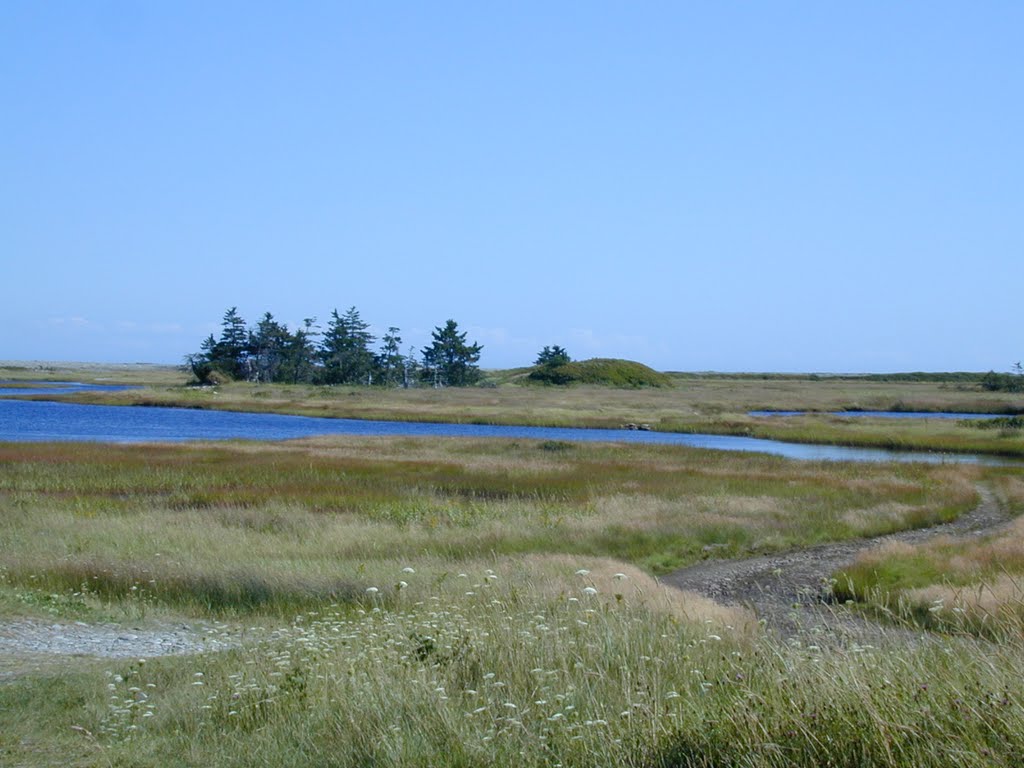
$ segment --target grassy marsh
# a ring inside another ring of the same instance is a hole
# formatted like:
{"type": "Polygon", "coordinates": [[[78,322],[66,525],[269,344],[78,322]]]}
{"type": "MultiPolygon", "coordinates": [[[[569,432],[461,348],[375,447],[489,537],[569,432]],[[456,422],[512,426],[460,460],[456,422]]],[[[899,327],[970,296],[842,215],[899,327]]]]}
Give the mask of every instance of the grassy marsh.
{"type": "Polygon", "coordinates": [[[749,613],[658,586],[650,574],[704,557],[773,551],[945,520],[974,505],[977,470],[962,466],[818,464],[642,445],[574,445],[512,441],[317,438],[280,444],[140,445],[33,444],[0,446],[1,612],[61,622],[118,618],[137,626],[175,618],[218,620],[249,628],[247,650],[137,661],[83,661],[22,671],[0,688],[0,755],[24,765],[44,765],[58,753],[68,765],[665,765],[733,765],[756,753],[760,765],[846,764],[857,754],[883,765],[944,765],[951,744],[967,741],[1009,765],[1022,753],[1024,709],[1004,684],[1024,667],[1024,650],[1009,646],[982,665],[969,642],[892,652],[860,647],[829,650],[778,645],[762,635],[749,613]],[[947,705],[956,698],[977,715],[965,720],[947,705]]]}
{"type": "MultiPolygon", "coordinates": [[[[763,633],[750,613],[662,587],[652,576],[709,557],[743,557],[952,520],[977,504],[976,483],[986,483],[1006,511],[1024,512],[1024,485],[1019,470],[953,466],[810,463],[662,446],[334,437],[285,442],[174,445],[0,444],[0,619],[31,617],[50,623],[117,621],[130,628],[196,619],[245,631],[244,650],[139,660],[13,658],[0,665],[0,764],[91,766],[305,765],[456,766],[1015,766],[1024,762],[1024,615],[1015,589],[1024,570],[1024,529],[1017,523],[995,538],[889,551],[869,562],[859,596],[876,601],[880,565],[892,570],[885,592],[917,608],[904,617],[945,633],[917,643],[895,628],[872,646],[831,642],[782,643],[763,633]],[[943,592],[944,621],[935,610],[938,589],[981,594],[975,614],[943,592]]],[[[943,423],[874,423],[813,415],[762,423],[744,414],[754,408],[924,407],[975,411],[1019,407],[1020,401],[934,383],[682,380],[670,391],[502,386],[495,389],[387,391],[236,385],[201,392],[162,384],[109,400],[314,413],[318,415],[606,426],[635,422],[695,431],[775,429],[792,439],[899,440],[902,447],[1002,445],[1019,439],[943,423]]]]}
{"type": "Polygon", "coordinates": [[[970,508],[976,502],[969,469],[943,466],[807,464],[760,456],[749,457],[640,445],[577,445],[552,451],[549,443],[509,441],[320,438],[275,445],[118,446],[41,444],[0,446],[0,495],[6,512],[0,524],[7,546],[0,559],[10,581],[24,584],[31,575],[41,588],[62,592],[86,583],[106,596],[124,594],[133,584],[153,582],[145,591],[159,601],[195,600],[204,610],[241,601],[244,610],[272,601],[340,600],[370,577],[376,564],[411,556],[448,560],[541,553],[618,558],[657,575],[708,556],[743,556],[933,524],[970,508]]]}

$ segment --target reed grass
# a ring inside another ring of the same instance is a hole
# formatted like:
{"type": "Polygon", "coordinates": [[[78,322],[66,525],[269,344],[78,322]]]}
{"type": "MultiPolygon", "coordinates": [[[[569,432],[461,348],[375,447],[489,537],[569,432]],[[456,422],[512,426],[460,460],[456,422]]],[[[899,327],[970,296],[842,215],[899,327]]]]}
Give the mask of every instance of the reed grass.
{"type": "Polygon", "coordinates": [[[410,556],[456,561],[484,556],[558,554],[617,558],[658,574],[707,557],[764,553],[931,524],[951,518],[976,503],[971,469],[922,465],[860,466],[797,463],[778,459],[649,446],[581,445],[555,452],[534,441],[440,441],[380,438],[324,438],[273,445],[248,444],[115,446],[52,444],[0,445],[0,535],[6,543],[0,561],[9,582],[61,593],[86,591],[106,600],[129,596],[133,586],[158,602],[212,611],[287,611],[303,605],[345,600],[379,564],[410,556]]]}
{"type": "Polygon", "coordinates": [[[942,537],[921,545],[893,544],[863,554],[837,577],[837,598],[858,600],[869,610],[897,621],[945,632],[970,633],[999,640],[1019,631],[1024,617],[1024,520],[1016,519],[1002,531],[979,538],[960,538],[942,537]]]}

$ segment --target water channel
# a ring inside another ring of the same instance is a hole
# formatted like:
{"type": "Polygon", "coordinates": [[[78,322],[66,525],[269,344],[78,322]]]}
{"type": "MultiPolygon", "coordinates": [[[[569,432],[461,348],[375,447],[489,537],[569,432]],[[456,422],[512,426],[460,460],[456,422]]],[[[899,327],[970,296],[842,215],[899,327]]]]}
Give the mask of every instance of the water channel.
{"type": "Polygon", "coordinates": [[[1024,462],[998,457],[968,454],[949,454],[793,443],[774,440],[736,436],[622,430],[360,420],[161,407],[84,405],[52,400],[42,401],[11,399],[18,395],[35,394],[59,395],[91,389],[114,389],[97,385],[70,384],[40,384],[20,389],[8,383],[0,387],[0,441],[47,441],[153,442],[244,439],[249,440],[281,440],[323,435],[493,438],[676,445],[715,450],[764,453],[800,460],[880,462],[886,461],[1024,466],[1024,462]]]}

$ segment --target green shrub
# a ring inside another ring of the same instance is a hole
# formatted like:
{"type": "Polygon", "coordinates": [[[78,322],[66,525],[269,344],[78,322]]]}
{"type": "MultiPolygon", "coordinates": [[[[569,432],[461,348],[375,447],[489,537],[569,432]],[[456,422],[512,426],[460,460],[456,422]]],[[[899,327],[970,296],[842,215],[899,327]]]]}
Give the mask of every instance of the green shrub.
{"type": "Polygon", "coordinates": [[[990,371],[982,378],[981,385],[984,390],[992,391],[1020,392],[1024,391],[1024,377],[1018,373],[1010,374],[1001,374],[990,371]]]}
{"type": "Polygon", "coordinates": [[[981,429],[1019,430],[1024,428],[1024,416],[1011,416],[1007,417],[1000,417],[989,419],[964,419],[959,422],[961,425],[981,429]]]}
{"type": "Polygon", "coordinates": [[[539,366],[528,375],[531,380],[557,385],[580,384],[593,384],[617,387],[671,387],[671,379],[666,375],[658,372],[638,362],[618,359],[595,358],[589,360],[574,362],[553,366],[539,366]]]}

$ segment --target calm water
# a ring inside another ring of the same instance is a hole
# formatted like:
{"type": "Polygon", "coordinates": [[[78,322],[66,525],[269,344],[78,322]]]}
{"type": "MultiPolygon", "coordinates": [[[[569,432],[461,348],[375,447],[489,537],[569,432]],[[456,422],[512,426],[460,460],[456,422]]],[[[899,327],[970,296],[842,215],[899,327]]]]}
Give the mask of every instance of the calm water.
{"type": "MultiPolygon", "coordinates": [[[[0,441],[91,441],[114,442],[217,440],[235,439],[278,440],[323,435],[499,438],[678,445],[715,450],[766,453],[799,460],[944,462],[1000,465],[1024,463],[987,456],[892,451],[820,445],[806,445],[746,437],[592,429],[443,424],[336,419],[175,408],[85,405],[54,401],[30,401],[3,398],[32,391],[0,388],[0,441]]],[[[97,388],[86,385],[67,385],[68,392],[97,388]]],[[[56,393],[54,388],[38,388],[48,394],[56,393]]]]}

